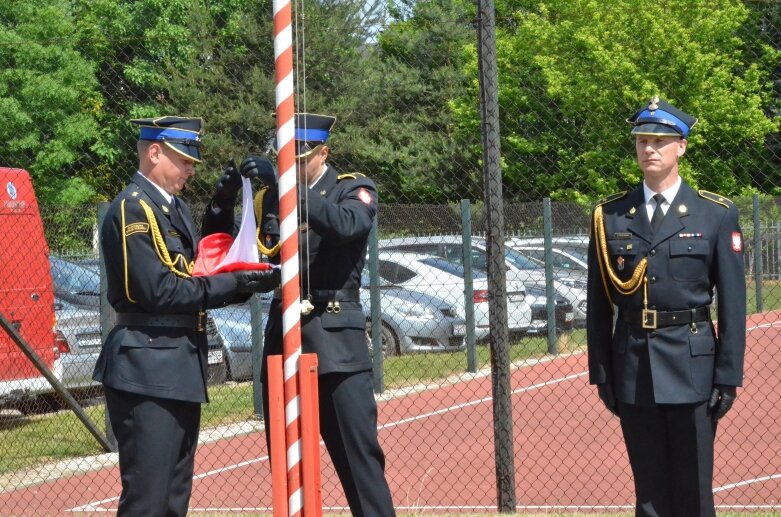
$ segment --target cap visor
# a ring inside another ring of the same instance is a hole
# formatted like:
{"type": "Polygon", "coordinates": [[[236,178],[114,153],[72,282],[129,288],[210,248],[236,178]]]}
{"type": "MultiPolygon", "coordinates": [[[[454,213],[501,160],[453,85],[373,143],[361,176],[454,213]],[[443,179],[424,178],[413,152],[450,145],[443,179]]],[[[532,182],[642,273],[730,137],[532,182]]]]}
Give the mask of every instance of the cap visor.
{"type": "Polygon", "coordinates": [[[199,163],[202,161],[199,147],[197,146],[188,145],[179,143],[165,142],[167,146],[176,152],[197,163],[199,163]]]}
{"type": "Polygon", "coordinates": [[[674,128],[666,125],[653,123],[645,123],[634,127],[630,134],[637,135],[669,136],[682,137],[683,135],[674,128]]]}

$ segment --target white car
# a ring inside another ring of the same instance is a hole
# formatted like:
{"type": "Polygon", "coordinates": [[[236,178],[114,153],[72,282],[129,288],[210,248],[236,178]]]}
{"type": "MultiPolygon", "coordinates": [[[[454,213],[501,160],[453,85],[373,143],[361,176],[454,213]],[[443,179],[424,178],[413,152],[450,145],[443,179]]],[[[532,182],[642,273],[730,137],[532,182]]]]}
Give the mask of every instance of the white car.
{"type": "MultiPolygon", "coordinates": [[[[438,297],[453,305],[461,317],[465,316],[464,277],[464,267],[438,257],[414,253],[380,251],[378,258],[379,276],[392,284],[438,297]]],[[[531,308],[525,299],[525,286],[520,281],[508,281],[506,290],[508,319],[508,331],[512,333],[527,332],[531,321],[531,308]]],[[[475,327],[475,335],[477,339],[485,339],[490,333],[488,302],[491,294],[488,289],[488,282],[485,272],[475,268],[473,272],[473,290],[472,301],[474,309],[475,327]]]]}
{"type": "MultiPolygon", "coordinates": [[[[570,270],[587,271],[588,267],[587,262],[587,251],[583,253],[554,246],[551,249],[551,263],[553,267],[570,270]]],[[[521,245],[512,246],[516,250],[530,257],[545,262],[545,250],[544,246],[521,245]]]]}
{"type": "MultiPolygon", "coordinates": [[[[427,254],[443,258],[457,264],[463,263],[463,243],[461,235],[436,235],[383,239],[378,242],[380,250],[394,250],[427,254]]],[[[586,288],[587,284],[586,272],[582,271],[564,270],[554,267],[553,276],[553,286],[556,294],[566,299],[575,308],[575,327],[585,327],[587,302],[586,288]]],[[[507,267],[507,281],[520,281],[527,286],[545,287],[545,264],[506,245],[505,250],[505,263],[507,267]]],[[[472,248],[472,267],[486,272],[486,240],[474,236],[471,240],[472,248]]]]}

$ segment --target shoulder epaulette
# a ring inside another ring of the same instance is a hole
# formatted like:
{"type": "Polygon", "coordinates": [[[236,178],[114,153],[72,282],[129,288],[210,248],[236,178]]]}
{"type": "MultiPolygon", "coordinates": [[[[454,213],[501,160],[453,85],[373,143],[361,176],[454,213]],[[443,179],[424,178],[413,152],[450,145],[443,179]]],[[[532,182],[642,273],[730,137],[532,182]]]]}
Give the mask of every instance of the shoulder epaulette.
{"type": "Polygon", "coordinates": [[[714,193],[704,190],[698,190],[698,195],[704,199],[705,199],[723,206],[729,208],[732,203],[732,201],[718,194],[714,193]]]}
{"type": "Polygon", "coordinates": [[[600,206],[621,198],[627,195],[627,191],[623,191],[618,193],[610,195],[598,201],[595,205],[596,206],[600,206]]]}
{"type": "Polygon", "coordinates": [[[347,173],[341,174],[337,176],[337,181],[341,181],[345,179],[357,179],[358,176],[365,176],[366,175],[358,172],[353,172],[355,173],[347,173]]]}

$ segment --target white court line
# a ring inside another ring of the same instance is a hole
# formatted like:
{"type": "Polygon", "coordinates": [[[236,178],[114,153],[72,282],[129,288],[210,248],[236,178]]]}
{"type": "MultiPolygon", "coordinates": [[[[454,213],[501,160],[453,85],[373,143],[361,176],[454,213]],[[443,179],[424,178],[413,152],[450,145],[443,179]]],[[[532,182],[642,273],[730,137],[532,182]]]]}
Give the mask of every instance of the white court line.
{"type": "Polygon", "coordinates": [[[756,483],[763,482],[776,479],[781,479],[781,473],[775,474],[742,481],[721,486],[713,489],[714,494],[715,493],[722,491],[730,490],[734,488],[751,484],[756,483]]]}
{"type": "MultiPolygon", "coordinates": [[[[464,403],[378,426],[378,430],[389,429],[407,423],[439,415],[491,401],[491,396],[464,403]]],[[[571,380],[587,375],[589,371],[586,371],[511,391],[511,396],[571,380]]],[[[194,476],[194,480],[230,471],[268,459],[268,455],[206,472],[194,476]]],[[[619,506],[538,506],[516,507],[520,509],[578,509],[618,509],[633,508],[634,506],[619,506]]],[[[98,512],[105,511],[99,506],[119,499],[119,495],[111,498],[91,503],[68,510],[70,512],[78,512],[87,511],[98,512]]],[[[752,483],[781,477],[780,473],[768,477],[744,481],[714,489],[714,493],[720,491],[752,483]]],[[[460,506],[456,507],[440,506],[419,507],[429,509],[470,509],[479,510],[485,508],[495,510],[495,506],[486,507],[478,506],[460,506]]],[[[769,323],[765,323],[747,328],[745,332],[766,328],[781,326],[781,320],[769,323]]],[[[737,506],[734,508],[766,508],[762,505],[755,506],[737,506]]],[[[257,508],[249,511],[265,511],[269,509],[257,508]]],[[[774,510],[777,506],[770,506],[766,507],[774,510]]],[[[240,509],[230,509],[229,511],[240,511],[240,509]]],[[[211,511],[222,511],[219,509],[212,509],[211,511]]],[[[193,509],[189,511],[199,511],[193,509]]]]}
{"type": "MultiPolygon", "coordinates": [[[[481,399],[468,402],[445,408],[435,411],[389,423],[378,426],[378,430],[392,428],[407,423],[427,418],[487,402],[492,400],[492,397],[486,397],[481,399]]],[[[212,470],[194,476],[194,480],[230,471],[268,459],[268,455],[212,470]]],[[[587,371],[522,388],[511,391],[511,395],[515,395],[521,393],[572,380],[588,374],[587,371]]],[[[119,499],[119,495],[114,497],[94,502],[67,510],[70,512],[94,512],[105,511],[99,506],[119,499]]]]}

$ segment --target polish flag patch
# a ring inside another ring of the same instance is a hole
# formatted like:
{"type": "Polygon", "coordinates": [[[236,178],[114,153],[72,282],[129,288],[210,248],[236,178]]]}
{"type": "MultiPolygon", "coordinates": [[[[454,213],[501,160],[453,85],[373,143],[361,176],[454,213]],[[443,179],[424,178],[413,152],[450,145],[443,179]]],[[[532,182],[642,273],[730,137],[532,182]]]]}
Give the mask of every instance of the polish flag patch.
{"type": "Polygon", "coordinates": [[[368,191],[364,188],[360,188],[358,192],[358,198],[364,203],[368,205],[372,204],[372,198],[368,191]]]}
{"type": "Polygon", "coordinates": [[[740,232],[732,232],[731,240],[732,244],[732,247],[733,251],[737,252],[741,252],[742,250],[742,237],[740,232]]]}

